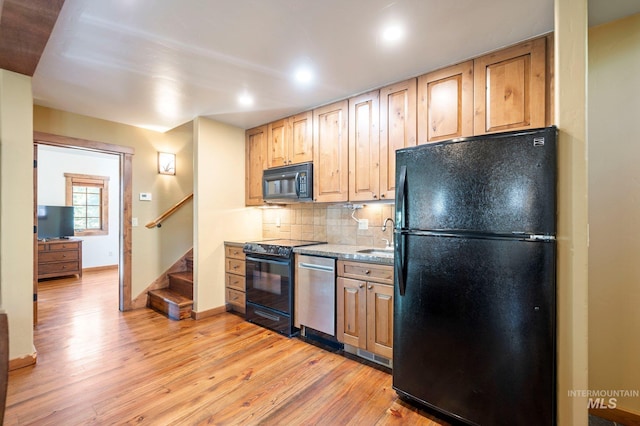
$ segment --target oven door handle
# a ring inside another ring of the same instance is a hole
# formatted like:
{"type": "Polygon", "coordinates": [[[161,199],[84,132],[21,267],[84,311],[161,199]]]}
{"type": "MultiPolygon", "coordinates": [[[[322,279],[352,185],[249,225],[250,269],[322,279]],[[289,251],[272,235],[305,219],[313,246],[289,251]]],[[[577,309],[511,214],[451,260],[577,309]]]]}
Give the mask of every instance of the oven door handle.
{"type": "Polygon", "coordinates": [[[260,263],[268,263],[272,264],[288,266],[289,262],[288,261],[274,260],[270,259],[247,256],[246,255],[246,260],[248,261],[252,261],[260,263]]]}

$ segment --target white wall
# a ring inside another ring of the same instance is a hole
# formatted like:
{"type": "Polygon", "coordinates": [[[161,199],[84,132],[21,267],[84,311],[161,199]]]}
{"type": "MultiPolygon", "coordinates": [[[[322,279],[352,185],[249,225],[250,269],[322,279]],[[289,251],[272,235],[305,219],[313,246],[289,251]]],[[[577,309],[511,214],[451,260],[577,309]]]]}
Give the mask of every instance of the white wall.
{"type": "MultiPolygon", "coordinates": [[[[590,229],[589,266],[589,388],[594,390],[613,389],[640,390],[640,226],[640,128],[637,123],[640,113],[640,13],[631,17],[590,29],[589,36],[589,205],[590,229]]],[[[618,408],[640,413],[640,398],[618,398],[618,408]]]]}
{"type": "Polygon", "coordinates": [[[113,265],[118,264],[119,240],[119,219],[120,215],[119,194],[120,187],[119,176],[119,156],[82,150],[38,145],[38,193],[37,197],[39,205],[65,205],[65,173],[83,174],[109,177],[109,235],[84,236],[79,238],[83,240],[83,268],[113,265]]]}
{"type": "Polygon", "coordinates": [[[244,170],[245,132],[241,129],[199,117],[195,122],[196,128],[194,143],[195,164],[194,171],[195,214],[194,221],[194,271],[195,311],[201,312],[222,307],[225,303],[225,285],[224,240],[248,241],[260,239],[262,235],[262,216],[259,208],[245,208],[245,174],[244,170]]]}

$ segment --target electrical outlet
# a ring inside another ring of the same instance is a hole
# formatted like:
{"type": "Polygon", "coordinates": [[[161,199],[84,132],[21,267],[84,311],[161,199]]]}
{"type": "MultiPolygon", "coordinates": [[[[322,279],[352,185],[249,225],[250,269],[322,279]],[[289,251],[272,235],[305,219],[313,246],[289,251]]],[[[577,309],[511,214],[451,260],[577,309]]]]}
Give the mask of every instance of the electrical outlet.
{"type": "Polygon", "coordinates": [[[151,201],[152,199],[152,194],[150,193],[140,193],[139,196],[139,200],[142,201],[151,201]]]}
{"type": "Polygon", "coordinates": [[[368,228],[368,219],[359,219],[358,225],[358,229],[361,230],[367,230],[368,228]]]}
{"type": "Polygon", "coordinates": [[[138,218],[132,218],[132,227],[137,227],[138,225],[138,218]]]}

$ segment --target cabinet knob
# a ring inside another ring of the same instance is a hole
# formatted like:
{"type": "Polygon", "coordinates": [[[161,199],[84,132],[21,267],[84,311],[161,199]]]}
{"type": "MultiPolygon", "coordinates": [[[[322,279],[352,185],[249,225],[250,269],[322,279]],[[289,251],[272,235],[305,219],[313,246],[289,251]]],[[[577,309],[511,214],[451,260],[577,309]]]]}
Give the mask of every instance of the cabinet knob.
{"type": "Polygon", "coordinates": [[[376,199],[377,197],[377,195],[375,194],[373,194],[373,198],[376,199]]]}
{"type": "Polygon", "coordinates": [[[363,272],[367,275],[371,274],[370,273],[370,270],[366,270],[363,272]]]}
{"type": "Polygon", "coordinates": [[[380,197],[381,198],[385,198],[385,194],[381,194],[380,197]]]}
{"type": "Polygon", "coordinates": [[[364,286],[364,284],[360,283],[359,286],[359,288],[363,288],[364,286]]]}
{"type": "Polygon", "coordinates": [[[372,285],[368,285],[367,289],[368,288],[370,290],[374,287],[372,285]]]}

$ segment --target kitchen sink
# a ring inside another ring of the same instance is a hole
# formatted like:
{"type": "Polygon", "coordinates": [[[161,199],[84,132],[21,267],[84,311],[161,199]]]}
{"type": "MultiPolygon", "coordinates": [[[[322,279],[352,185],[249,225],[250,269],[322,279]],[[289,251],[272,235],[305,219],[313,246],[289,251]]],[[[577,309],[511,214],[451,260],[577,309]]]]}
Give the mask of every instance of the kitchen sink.
{"type": "Polygon", "coordinates": [[[368,249],[365,249],[356,251],[359,253],[377,255],[391,255],[391,257],[394,253],[393,248],[386,249],[384,248],[372,248],[368,249]]]}

